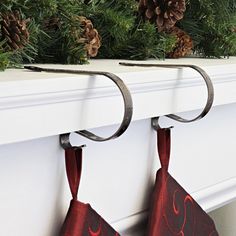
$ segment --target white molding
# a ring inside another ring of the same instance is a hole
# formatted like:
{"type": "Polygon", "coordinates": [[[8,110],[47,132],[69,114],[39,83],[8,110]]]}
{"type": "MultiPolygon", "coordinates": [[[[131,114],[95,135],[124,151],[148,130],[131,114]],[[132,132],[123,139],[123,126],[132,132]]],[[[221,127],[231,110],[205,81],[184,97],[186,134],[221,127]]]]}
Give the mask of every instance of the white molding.
{"type": "MultiPolygon", "coordinates": [[[[99,76],[92,78],[88,76],[30,72],[21,70],[8,70],[0,74],[0,144],[4,144],[34,139],[82,129],[88,129],[117,124],[121,121],[123,106],[121,97],[119,92],[112,82],[99,76]]],[[[80,66],[71,66],[49,65],[46,67],[60,67],[93,70],[97,69],[114,72],[124,80],[132,94],[134,105],[134,109],[133,120],[139,120],[162,115],[200,109],[204,106],[206,98],[206,90],[202,79],[197,72],[187,68],[183,69],[125,67],[119,66],[117,60],[99,60],[92,61],[90,65],[80,66]]],[[[236,103],[236,57],[229,60],[214,60],[184,59],[178,60],[178,63],[193,63],[201,66],[209,73],[215,87],[215,97],[214,106],[236,103]]],[[[160,63],[173,63],[172,59],[160,63]]]]}
{"type": "Polygon", "coordinates": [[[138,232],[139,230],[143,224],[143,223],[147,221],[148,213],[147,211],[143,211],[143,212],[138,213],[123,219],[113,223],[111,223],[112,227],[116,230],[121,234],[123,235],[122,233],[127,231],[131,228],[137,229],[138,232]]]}
{"type": "MultiPolygon", "coordinates": [[[[191,195],[206,212],[211,212],[211,211],[219,208],[227,204],[228,204],[236,199],[236,178],[232,178],[219,183],[208,187],[193,193],[191,195]]],[[[127,229],[132,228],[139,228],[138,226],[143,224],[147,219],[148,215],[148,211],[145,211],[138,213],[118,221],[112,223],[112,225],[117,231],[122,232],[127,231],[127,229]]]]}
{"type": "MultiPolygon", "coordinates": [[[[92,80],[87,76],[82,76],[80,81],[75,81],[76,77],[69,77],[64,75],[64,77],[55,79],[47,79],[47,81],[27,80],[29,81],[22,80],[16,81],[2,82],[0,81],[0,110],[31,106],[37,106],[46,104],[59,103],[89,99],[97,99],[111,97],[120,95],[113,83],[108,85],[107,81],[99,76],[96,78],[94,83],[96,84],[96,80],[103,80],[103,83],[96,85],[89,85],[89,80],[92,80]],[[89,95],[87,93],[89,89],[89,95]]],[[[117,73],[126,83],[132,94],[144,94],[150,92],[165,90],[173,90],[183,88],[190,88],[204,85],[204,83],[200,76],[190,69],[184,69],[180,80],[178,77],[178,69],[152,70],[148,71],[121,73],[117,73]]],[[[214,71],[212,67],[206,69],[209,73],[214,85],[236,82],[236,69],[233,74],[231,70],[236,64],[234,65],[221,65],[222,72],[217,74],[218,71],[214,71]]],[[[15,73],[20,74],[21,72],[15,70],[15,73]]]]}
{"type": "Polygon", "coordinates": [[[198,191],[192,194],[192,195],[206,212],[210,212],[227,204],[228,204],[236,199],[236,178],[231,178],[227,180],[226,180],[214,185],[204,189],[198,191]]]}

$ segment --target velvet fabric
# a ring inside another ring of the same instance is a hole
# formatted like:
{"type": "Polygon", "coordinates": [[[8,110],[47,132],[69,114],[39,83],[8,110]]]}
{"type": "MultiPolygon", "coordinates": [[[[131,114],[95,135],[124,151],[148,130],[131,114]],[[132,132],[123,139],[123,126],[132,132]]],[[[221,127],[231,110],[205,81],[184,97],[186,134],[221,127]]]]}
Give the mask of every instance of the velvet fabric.
{"type": "Polygon", "coordinates": [[[71,200],[69,209],[66,216],[60,235],[61,236],[120,236],[99,214],[88,204],[83,203],[77,200],[77,195],[80,181],[82,166],[82,147],[73,147],[66,150],[65,153],[66,168],[67,176],[72,196],[72,200],[71,200]]]}
{"type": "Polygon", "coordinates": [[[166,129],[160,129],[157,131],[158,137],[158,151],[161,164],[161,168],[157,171],[154,189],[152,196],[149,217],[147,235],[150,236],[218,236],[215,226],[213,221],[196,202],[178,183],[168,172],[169,161],[170,157],[170,128],[166,129]]]}

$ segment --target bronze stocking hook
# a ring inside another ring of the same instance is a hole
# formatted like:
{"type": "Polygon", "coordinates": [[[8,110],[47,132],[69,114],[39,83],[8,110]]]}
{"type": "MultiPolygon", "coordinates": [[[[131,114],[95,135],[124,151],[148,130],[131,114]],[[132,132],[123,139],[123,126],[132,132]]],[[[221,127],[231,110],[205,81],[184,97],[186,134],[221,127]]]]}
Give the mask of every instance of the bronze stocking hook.
{"type": "MultiPolygon", "coordinates": [[[[59,73],[74,74],[95,75],[101,75],[106,77],[113,81],[121,92],[124,103],[124,112],[123,119],[119,127],[115,133],[108,137],[104,138],[96,135],[91,132],[86,130],[76,131],[75,133],[79,134],[91,140],[100,142],[110,140],[118,137],[124,133],[128,127],[131,121],[133,112],[133,104],[131,95],[127,87],[124,83],[119,77],[114,74],[109,72],[97,71],[76,70],[64,69],[43,68],[32,66],[26,66],[23,68],[28,69],[34,71],[40,72],[59,73]]],[[[61,146],[65,149],[71,146],[69,138],[70,133],[66,133],[68,134],[64,134],[60,135],[60,140],[61,146]]]]}
{"type": "MultiPolygon", "coordinates": [[[[208,97],[207,96],[207,101],[205,106],[201,113],[197,116],[191,119],[186,119],[174,114],[169,114],[164,116],[183,123],[188,123],[196,121],[202,119],[210,110],[213,104],[214,98],[214,88],[211,80],[208,74],[201,68],[195,65],[179,64],[151,64],[131,63],[121,62],[118,64],[125,66],[132,66],[149,67],[153,67],[172,68],[182,68],[186,67],[191,68],[197,71],[202,77],[207,87],[208,97]]],[[[156,118],[152,118],[152,125],[154,129],[158,129],[160,128],[159,123],[158,121],[159,117],[154,117],[156,118]]]]}

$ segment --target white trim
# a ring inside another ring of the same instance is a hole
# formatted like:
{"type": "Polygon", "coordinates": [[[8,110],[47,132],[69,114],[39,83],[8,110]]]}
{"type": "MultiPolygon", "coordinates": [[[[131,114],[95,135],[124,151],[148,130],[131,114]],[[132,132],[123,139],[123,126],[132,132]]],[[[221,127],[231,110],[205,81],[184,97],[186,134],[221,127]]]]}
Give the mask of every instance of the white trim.
{"type": "Polygon", "coordinates": [[[231,178],[229,179],[221,182],[205,189],[200,190],[192,194],[192,195],[206,212],[210,212],[227,204],[228,204],[236,199],[236,178],[231,178]]]}
{"type": "MultiPolygon", "coordinates": [[[[208,187],[191,194],[192,196],[198,203],[206,212],[210,212],[213,210],[228,204],[236,199],[236,178],[231,178],[231,179],[223,181],[223,182],[208,187]]],[[[138,213],[121,220],[112,223],[112,225],[117,231],[122,232],[126,231],[128,228],[136,226],[138,229],[138,225],[142,225],[147,219],[148,214],[147,210],[142,212],[138,213]]]]}
{"type": "MultiPolygon", "coordinates": [[[[113,84],[109,84],[103,79],[103,84],[99,83],[96,87],[96,82],[102,79],[99,75],[92,85],[89,85],[91,78],[83,75],[79,82],[75,76],[73,77],[64,76],[63,78],[51,79],[47,79],[46,81],[34,80],[24,80],[5,82],[0,82],[0,110],[39,105],[68,102],[73,101],[79,101],[87,99],[97,99],[115,96],[119,96],[120,95],[116,88],[113,84]]],[[[122,73],[118,73],[116,74],[125,80],[132,94],[142,94],[164,90],[173,90],[183,88],[190,88],[204,85],[204,83],[199,75],[194,72],[190,69],[184,69],[180,79],[178,79],[178,70],[174,69],[156,70],[138,72],[122,73]]],[[[212,71],[213,68],[208,68],[208,70],[214,85],[236,82],[236,70],[233,74],[231,71],[232,67],[236,66],[236,65],[222,65],[222,70],[226,73],[214,74],[212,71]]]]}

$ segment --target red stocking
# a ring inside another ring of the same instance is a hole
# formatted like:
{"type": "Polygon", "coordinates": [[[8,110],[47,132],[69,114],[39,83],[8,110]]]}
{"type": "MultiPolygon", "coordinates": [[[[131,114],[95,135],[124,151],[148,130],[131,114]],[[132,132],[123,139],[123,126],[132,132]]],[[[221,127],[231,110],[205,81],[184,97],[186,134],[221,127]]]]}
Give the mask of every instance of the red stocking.
{"type": "Polygon", "coordinates": [[[147,236],[218,236],[215,226],[213,221],[187,192],[184,190],[168,172],[169,159],[170,155],[170,129],[158,129],[158,150],[161,164],[161,168],[157,171],[155,184],[151,202],[147,236]]]}
{"type": "Polygon", "coordinates": [[[77,194],[80,181],[81,172],[82,166],[82,148],[73,147],[66,150],[65,154],[66,166],[66,170],[69,184],[73,199],[71,201],[69,209],[67,213],[66,218],[62,227],[60,236],[119,236],[119,234],[88,204],[83,203],[77,200],[77,194]]]}

